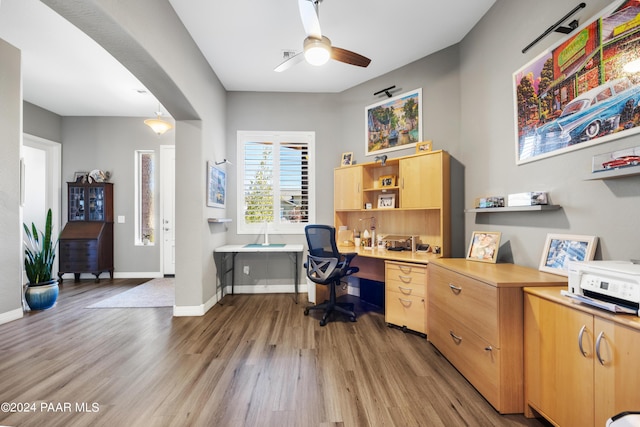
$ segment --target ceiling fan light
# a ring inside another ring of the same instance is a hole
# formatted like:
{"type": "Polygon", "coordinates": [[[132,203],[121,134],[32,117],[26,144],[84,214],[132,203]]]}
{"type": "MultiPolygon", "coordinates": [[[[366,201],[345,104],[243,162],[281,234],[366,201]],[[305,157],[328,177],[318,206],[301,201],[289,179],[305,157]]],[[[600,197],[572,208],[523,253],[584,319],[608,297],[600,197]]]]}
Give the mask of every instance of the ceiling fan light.
{"type": "Polygon", "coordinates": [[[173,125],[165,121],[160,118],[160,114],[158,114],[157,118],[153,119],[148,119],[143,122],[152,129],[157,135],[161,135],[173,128],[173,125]]]}
{"type": "Polygon", "coordinates": [[[329,39],[325,37],[318,39],[308,37],[304,43],[304,56],[306,61],[312,65],[317,66],[323,65],[330,59],[331,53],[331,45],[329,39]]]}

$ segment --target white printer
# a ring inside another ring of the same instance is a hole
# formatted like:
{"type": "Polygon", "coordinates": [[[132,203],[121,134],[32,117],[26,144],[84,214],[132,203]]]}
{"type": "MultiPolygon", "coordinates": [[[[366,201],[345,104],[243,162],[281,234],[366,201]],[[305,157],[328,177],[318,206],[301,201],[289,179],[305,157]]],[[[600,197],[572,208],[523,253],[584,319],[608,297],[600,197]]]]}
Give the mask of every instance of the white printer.
{"type": "Polygon", "coordinates": [[[635,264],[629,261],[589,261],[577,262],[573,261],[568,264],[568,291],[563,294],[584,303],[611,311],[617,312],[638,314],[640,303],[640,264],[635,264]]]}

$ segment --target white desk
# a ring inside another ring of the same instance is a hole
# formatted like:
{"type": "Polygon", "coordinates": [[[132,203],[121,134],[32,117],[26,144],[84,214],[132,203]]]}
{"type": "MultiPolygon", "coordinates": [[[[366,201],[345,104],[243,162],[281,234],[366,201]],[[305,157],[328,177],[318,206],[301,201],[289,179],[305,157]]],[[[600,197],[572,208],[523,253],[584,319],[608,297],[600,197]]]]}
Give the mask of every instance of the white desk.
{"type": "Polygon", "coordinates": [[[298,283],[299,277],[298,254],[303,252],[303,244],[271,244],[267,245],[257,244],[245,244],[243,245],[226,245],[214,249],[214,254],[219,253],[223,254],[223,265],[225,265],[228,254],[231,254],[231,267],[223,272],[221,276],[222,288],[222,296],[224,296],[224,289],[226,284],[224,279],[227,273],[231,272],[231,294],[233,295],[234,291],[235,273],[235,259],[238,253],[288,253],[293,260],[294,268],[294,277],[295,301],[298,302],[298,283]]]}

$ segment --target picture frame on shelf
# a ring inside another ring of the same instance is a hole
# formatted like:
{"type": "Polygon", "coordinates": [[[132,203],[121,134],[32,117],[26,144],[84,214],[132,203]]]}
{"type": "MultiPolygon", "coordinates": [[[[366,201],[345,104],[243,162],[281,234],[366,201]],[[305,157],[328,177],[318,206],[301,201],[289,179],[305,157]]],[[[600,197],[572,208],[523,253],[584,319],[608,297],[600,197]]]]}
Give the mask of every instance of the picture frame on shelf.
{"type": "Polygon", "coordinates": [[[432,141],[428,141],[418,142],[416,145],[416,154],[418,154],[432,151],[432,141]]]}
{"type": "Polygon", "coordinates": [[[349,166],[353,164],[353,152],[344,152],[346,153],[342,153],[341,160],[341,166],[349,166]]]}
{"type": "Polygon", "coordinates": [[[378,186],[381,188],[389,187],[393,187],[396,186],[396,176],[394,175],[383,175],[385,176],[380,176],[378,182],[378,186]]]}
{"type": "Polygon", "coordinates": [[[588,261],[593,260],[597,244],[598,237],[585,235],[547,234],[539,267],[538,270],[564,276],[568,276],[568,265],[570,261],[588,261]]]}
{"type": "Polygon", "coordinates": [[[377,208],[380,209],[394,209],[395,207],[395,202],[396,198],[395,194],[380,194],[382,195],[378,195],[377,202],[377,208]]]}
{"type": "Polygon", "coordinates": [[[74,172],[74,177],[73,182],[81,184],[84,183],[88,182],[87,181],[88,172],[82,171],[77,171],[79,172],[74,172]]]}
{"type": "Polygon", "coordinates": [[[410,91],[365,107],[365,155],[368,156],[413,147],[422,139],[422,87],[415,90],[410,91]]]}
{"type": "Polygon", "coordinates": [[[467,260],[477,261],[491,263],[496,263],[501,237],[501,232],[473,231],[466,257],[467,260]]]}
{"type": "Polygon", "coordinates": [[[226,173],[220,169],[214,166],[212,162],[207,161],[207,206],[218,208],[225,208],[226,200],[226,173]]]}

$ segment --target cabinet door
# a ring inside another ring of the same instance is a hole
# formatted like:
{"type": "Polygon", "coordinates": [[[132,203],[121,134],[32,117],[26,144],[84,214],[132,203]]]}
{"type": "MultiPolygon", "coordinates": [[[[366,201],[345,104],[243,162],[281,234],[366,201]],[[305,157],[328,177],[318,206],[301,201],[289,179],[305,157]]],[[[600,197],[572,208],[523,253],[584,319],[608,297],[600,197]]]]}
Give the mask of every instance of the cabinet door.
{"type": "Polygon", "coordinates": [[[526,295],[525,300],[525,399],[527,404],[547,417],[557,426],[594,426],[594,394],[593,367],[594,355],[593,316],[531,295],[526,295]]]}
{"type": "Polygon", "coordinates": [[[83,186],[69,185],[68,190],[68,221],[85,221],[85,187],[83,186]]]}
{"type": "Polygon", "coordinates": [[[435,153],[426,155],[406,158],[400,160],[400,173],[400,208],[436,208],[441,207],[442,201],[442,153],[435,153]]]}
{"type": "Polygon", "coordinates": [[[362,186],[362,167],[348,167],[343,169],[336,169],[334,172],[334,210],[363,209],[362,186]]]}
{"type": "Polygon", "coordinates": [[[595,368],[595,388],[596,392],[595,403],[595,426],[604,426],[608,418],[621,412],[640,409],[640,395],[637,390],[640,379],[640,331],[596,317],[595,321],[596,341],[596,356],[594,362],[595,368]]]}
{"type": "Polygon", "coordinates": [[[105,221],[105,214],[104,210],[105,206],[105,194],[104,187],[89,187],[88,190],[89,197],[88,206],[88,221],[105,221]]]}

